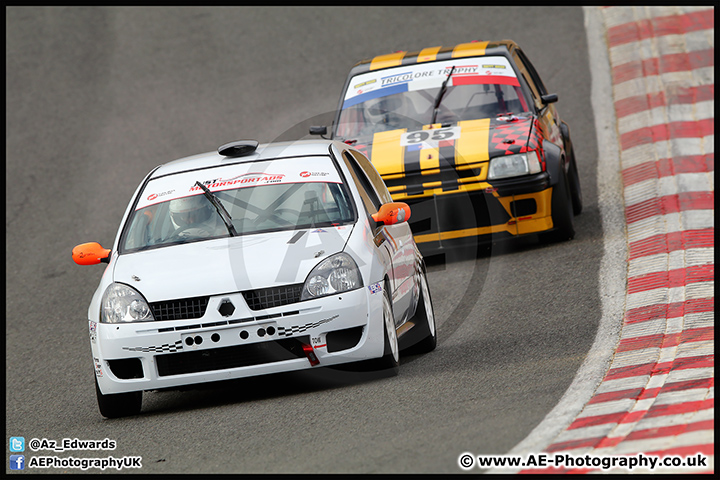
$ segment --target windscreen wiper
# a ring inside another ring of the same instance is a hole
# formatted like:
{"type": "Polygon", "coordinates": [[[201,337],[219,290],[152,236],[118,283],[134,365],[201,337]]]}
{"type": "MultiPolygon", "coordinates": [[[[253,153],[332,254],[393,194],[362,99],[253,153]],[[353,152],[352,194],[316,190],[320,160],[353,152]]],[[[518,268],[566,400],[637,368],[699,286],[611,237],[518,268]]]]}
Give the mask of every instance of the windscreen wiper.
{"type": "Polygon", "coordinates": [[[436,97],[434,102],[433,111],[433,115],[431,120],[431,124],[434,124],[439,110],[438,108],[441,101],[445,93],[447,88],[447,84],[451,77],[455,69],[455,65],[453,65],[445,80],[444,80],[436,97]]]}
{"type": "Polygon", "coordinates": [[[196,185],[202,189],[204,194],[208,200],[212,203],[222,220],[231,236],[236,236],[238,235],[232,223],[232,219],[230,215],[222,204],[217,198],[206,186],[202,184],[198,181],[196,181],[196,185]]]}

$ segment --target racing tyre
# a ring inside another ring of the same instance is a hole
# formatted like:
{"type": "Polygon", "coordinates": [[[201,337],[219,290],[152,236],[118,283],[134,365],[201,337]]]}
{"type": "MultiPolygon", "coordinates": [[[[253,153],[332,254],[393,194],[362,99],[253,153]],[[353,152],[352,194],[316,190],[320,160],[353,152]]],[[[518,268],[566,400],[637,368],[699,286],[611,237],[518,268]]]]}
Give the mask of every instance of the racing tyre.
{"type": "Polygon", "coordinates": [[[385,284],[383,296],[383,322],[384,342],[383,357],[371,359],[335,367],[341,370],[348,370],[358,372],[371,373],[373,378],[378,378],[389,377],[397,375],[399,371],[399,347],[391,301],[389,295],[389,290],[385,284]]]}
{"type": "Polygon", "coordinates": [[[570,180],[569,178],[571,196],[572,200],[573,214],[578,215],[582,212],[583,206],[582,192],[576,162],[573,154],[569,172],[570,180]]]}
{"type": "Polygon", "coordinates": [[[408,345],[405,351],[409,354],[417,354],[428,353],[436,348],[437,340],[436,328],[433,308],[425,272],[422,272],[420,276],[420,297],[418,303],[417,310],[411,321],[416,325],[407,333],[408,339],[408,345]]]}
{"type": "Polygon", "coordinates": [[[392,305],[389,295],[389,290],[386,285],[384,289],[383,300],[384,340],[384,354],[377,363],[376,370],[383,370],[389,376],[397,375],[399,368],[399,347],[392,305]]]}
{"type": "Polygon", "coordinates": [[[569,183],[574,215],[578,215],[582,212],[583,204],[582,193],[573,145],[570,136],[569,128],[566,123],[562,122],[561,125],[561,129],[564,143],[570,163],[569,172],[569,183]]]}
{"type": "Polygon", "coordinates": [[[97,378],[95,378],[95,383],[97,400],[100,412],[105,418],[116,418],[128,416],[140,414],[142,402],[142,391],[116,394],[110,394],[106,395],[101,393],[98,385],[97,378]]]}
{"type": "Polygon", "coordinates": [[[560,177],[553,189],[551,203],[551,214],[553,222],[553,230],[545,233],[540,234],[541,241],[549,243],[558,242],[573,239],[575,232],[573,222],[573,204],[567,177],[563,168],[560,168],[560,177]]]}

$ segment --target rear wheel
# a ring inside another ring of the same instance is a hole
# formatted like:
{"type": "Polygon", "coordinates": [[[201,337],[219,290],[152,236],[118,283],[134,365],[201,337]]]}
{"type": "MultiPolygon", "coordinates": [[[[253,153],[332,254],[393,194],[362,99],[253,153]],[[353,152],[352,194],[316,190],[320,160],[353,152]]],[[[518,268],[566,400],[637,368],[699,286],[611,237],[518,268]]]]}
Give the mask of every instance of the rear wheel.
{"type": "Polygon", "coordinates": [[[98,385],[97,378],[95,378],[95,383],[97,400],[100,412],[105,418],[116,418],[128,416],[140,414],[142,402],[142,391],[116,394],[102,394],[98,385]]]}
{"type": "Polygon", "coordinates": [[[563,167],[560,168],[560,177],[557,183],[553,188],[551,203],[551,213],[553,224],[553,230],[539,235],[541,240],[548,243],[569,240],[573,238],[575,233],[573,222],[573,204],[567,177],[563,167]]]}

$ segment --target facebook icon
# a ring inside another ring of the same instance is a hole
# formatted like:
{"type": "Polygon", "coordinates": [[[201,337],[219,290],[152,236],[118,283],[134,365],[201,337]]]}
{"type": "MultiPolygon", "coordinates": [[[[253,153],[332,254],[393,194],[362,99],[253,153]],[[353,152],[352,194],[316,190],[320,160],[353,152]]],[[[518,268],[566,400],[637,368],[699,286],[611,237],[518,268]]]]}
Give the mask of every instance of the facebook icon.
{"type": "Polygon", "coordinates": [[[25,459],[24,455],[11,455],[10,458],[10,469],[13,470],[24,470],[25,463],[25,459]]]}

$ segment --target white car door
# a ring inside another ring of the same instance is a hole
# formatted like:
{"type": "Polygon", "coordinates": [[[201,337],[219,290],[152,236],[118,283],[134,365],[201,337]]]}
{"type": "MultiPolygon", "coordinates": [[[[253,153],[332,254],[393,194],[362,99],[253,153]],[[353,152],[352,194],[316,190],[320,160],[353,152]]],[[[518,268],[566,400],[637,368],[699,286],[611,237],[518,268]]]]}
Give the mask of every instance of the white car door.
{"type": "MultiPolygon", "coordinates": [[[[391,279],[393,309],[397,326],[407,320],[407,315],[413,302],[414,282],[414,252],[411,228],[406,221],[395,225],[383,225],[376,227],[374,232],[378,242],[379,248],[387,248],[392,262],[391,279]]],[[[380,176],[367,158],[355,150],[348,150],[343,155],[344,160],[351,171],[360,190],[366,207],[371,215],[377,212],[381,205],[392,202],[392,198],[380,176]]]]}

